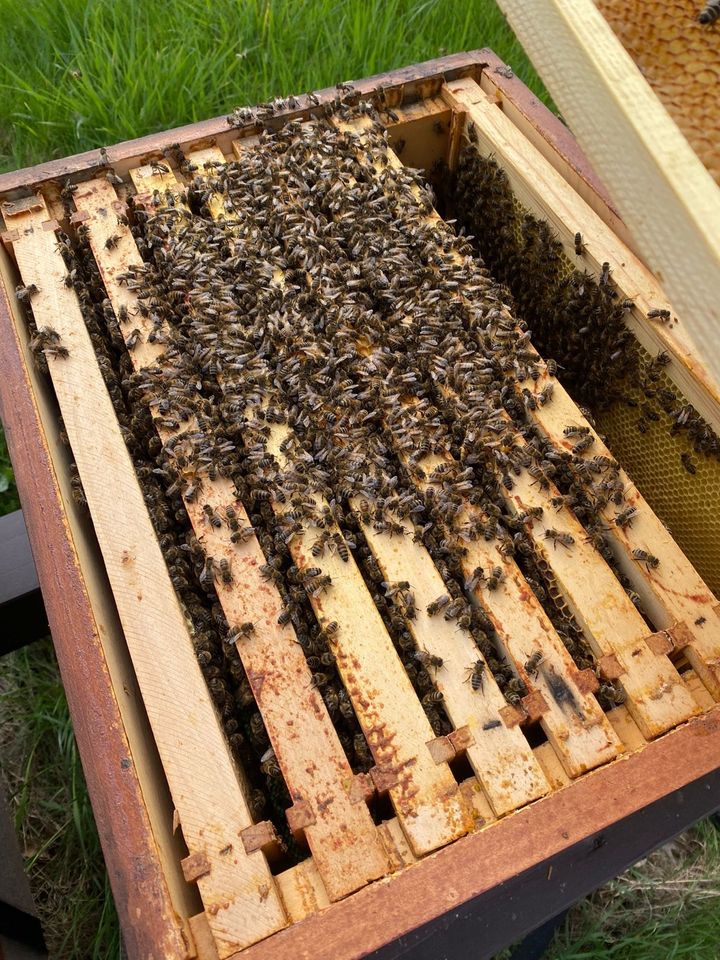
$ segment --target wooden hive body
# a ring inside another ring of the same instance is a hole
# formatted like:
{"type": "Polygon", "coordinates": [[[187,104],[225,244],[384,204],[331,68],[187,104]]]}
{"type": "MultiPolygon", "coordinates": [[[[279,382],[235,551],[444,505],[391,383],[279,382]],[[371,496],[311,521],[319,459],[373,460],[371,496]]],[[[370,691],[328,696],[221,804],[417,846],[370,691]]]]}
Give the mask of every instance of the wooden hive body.
{"type": "MultiPolygon", "coordinates": [[[[279,592],[258,574],[263,554],[255,538],[239,546],[206,516],[244,507],[225,477],[206,477],[201,496],[184,500],[192,527],[217,558],[230,558],[236,578],[217,591],[227,622],[255,624],[237,648],[292,800],[287,813],[288,827],[307,844],[307,857],[283,871],[273,867],[273,825],[252,815],[248,778],[233,760],[195,656],[193,633],[176,596],[73,289],[67,287],[56,235],[65,216],[57,188],[74,181],[69,230],[84,229],[112,310],[133,309],[137,298],[117,277],[141,257],[124,215],[124,198],[151,207],[153,191],[170,189],[182,208],[182,172],[153,166],[173,140],[195,164],[222,163],[253,149],[255,129],[232,130],[222,118],[107,149],[107,159],[124,185],[109,182],[97,151],[0,177],[5,232],[1,263],[2,411],[58,654],[129,951],[132,957],[351,957],[367,954],[715,769],[720,735],[715,704],[720,694],[720,615],[710,588],[714,560],[689,526],[687,550],[703,575],[686,559],[682,516],[672,523],[677,544],[655,514],[652,482],[638,490],[622,476],[639,520],[625,529],[606,517],[612,550],[647,611],[646,623],[570,511],[560,509],[552,524],[574,538],[573,553],[550,549],[545,520],[530,533],[592,648],[602,680],[622,684],[627,700],[604,714],[598,703],[596,674],[577,668],[515,562],[480,539],[468,551],[466,569],[503,567],[502,587],[483,598],[508,661],[525,683],[526,696],[511,707],[488,674],[480,696],[467,681],[467,663],[479,655],[463,632],[423,613],[444,584],[428,551],[410,535],[393,539],[363,525],[368,548],[387,581],[413,581],[419,612],[411,628],[418,648],[448,657],[439,678],[453,731],[435,738],[356,564],[333,555],[318,562],[343,588],[311,601],[319,623],[340,622],[336,654],[339,672],[375,761],[369,774],[353,774],[300,649],[279,621],[279,592]],[[32,363],[26,319],[13,291],[19,282],[40,288],[31,303],[37,325],[55,328],[70,356],[48,356],[49,379],[32,363]],[[59,438],[60,411],[89,506],[89,518],[73,504],[68,451],[59,438]],[[657,569],[635,562],[632,552],[643,547],[661,560],[657,569]],[[383,806],[374,823],[366,803],[380,795],[383,806]],[[535,650],[542,654],[543,671],[526,668],[535,650]]],[[[523,209],[549,222],[569,256],[576,230],[584,236],[583,267],[596,275],[608,261],[620,296],[635,300],[627,322],[644,349],[668,351],[672,380],[714,429],[720,424],[717,387],[679,328],[648,323],[648,308],[668,302],[657,280],[628,247],[625,226],[568,134],[488,50],[433,62],[357,83],[366,94],[382,86],[390,109],[388,166],[456,167],[461,146],[495,158],[523,209]]],[[[532,410],[533,424],[559,450],[571,449],[563,426],[585,420],[558,382],[552,403],[532,410]]],[[[519,511],[540,502],[537,488],[521,476],[506,508],[519,511]]],[[[130,356],[136,372],[149,368],[162,349],[147,339],[148,327],[130,356]]],[[[316,564],[305,536],[293,540],[293,561],[301,571],[316,564]]],[[[285,111],[304,120],[317,105],[301,97],[285,111]]],[[[268,441],[279,458],[287,435],[279,426],[268,441]]],[[[222,205],[210,198],[210,217],[222,218],[222,205]]],[[[155,415],[159,436],[173,431],[155,415]]],[[[709,518],[719,501],[705,504],[709,518]]]]}

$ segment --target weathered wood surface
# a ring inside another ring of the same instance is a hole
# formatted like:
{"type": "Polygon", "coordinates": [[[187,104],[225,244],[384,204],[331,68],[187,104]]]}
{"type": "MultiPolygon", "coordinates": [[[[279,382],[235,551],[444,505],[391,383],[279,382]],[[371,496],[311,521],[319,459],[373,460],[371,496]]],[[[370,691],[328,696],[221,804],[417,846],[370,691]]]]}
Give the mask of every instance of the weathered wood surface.
{"type": "Polygon", "coordinates": [[[63,283],[66,270],[43,199],[39,195],[20,208],[4,206],[4,216],[16,233],[13,248],[23,282],[38,289],[31,302],[37,326],[53,328],[69,356],[47,356],[50,374],[78,469],[143,697],[191,858],[199,865],[196,878],[222,958],[286,924],[285,915],[262,852],[246,856],[237,833],[252,822],[229,751],[193,649],[192,638],[171,581],[83,319],[75,292],[63,283]]]}
{"type": "Polygon", "coordinates": [[[501,6],[568,123],[609,188],[648,265],[663,284],[675,308],[679,311],[698,354],[705,357],[708,369],[717,384],[720,380],[720,354],[706,346],[716,342],[720,321],[718,278],[720,271],[720,190],[591,0],[502,0],[501,6]]]}
{"type": "MultiPolygon", "coordinates": [[[[235,509],[241,528],[251,524],[230,480],[220,477],[212,481],[205,474],[198,497],[184,502],[193,527],[208,557],[229,563],[232,583],[216,583],[220,603],[232,630],[245,622],[255,624],[251,635],[237,640],[237,647],[295,806],[303,811],[303,828],[331,899],[337,899],[383,874],[386,867],[375,828],[364,802],[355,802],[351,795],[353,774],[311,675],[291,625],[281,626],[278,621],[283,604],[276,587],[262,578],[260,571],[266,560],[254,535],[244,543],[233,543],[231,528],[225,523],[216,528],[209,520],[205,507],[224,518],[228,507],[235,509]]],[[[121,326],[127,339],[134,328],[142,331],[138,344],[129,352],[136,370],[155,365],[165,346],[147,341],[153,322],[138,313],[136,293],[117,280],[129,267],[142,261],[129,228],[117,222],[115,189],[104,179],[81,184],[74,198],[88,231],[89,240],[113,308],[118,314],[123,306],[131,319],[121,326]],[[105,245],[110,235],[118,238],[112,250],[105,245]]],[[[151,174],[153,186],[175,184],[175,176],[151,174]]],[[[158,424],[158,433],[165,442],[173,434],[158,424]]]]}

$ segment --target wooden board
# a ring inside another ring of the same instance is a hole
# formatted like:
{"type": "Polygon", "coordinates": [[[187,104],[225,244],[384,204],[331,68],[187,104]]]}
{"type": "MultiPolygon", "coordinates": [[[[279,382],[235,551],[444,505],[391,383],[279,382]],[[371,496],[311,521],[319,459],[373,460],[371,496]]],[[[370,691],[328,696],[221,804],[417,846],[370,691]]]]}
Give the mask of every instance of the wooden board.
{"type": "Polygon", "coordinates": [[[246,855],[237,834],[252,821],[238,784],[237,775],[197,661],[185,618],[176,596],[81,313],[75,292],[63,285],[65,269],[43,198],[39,196],[3,212],[7,222],[16,233],[13,248],[24,284],[38,286],[32,304],[37,326],[54,328],[69,353],[67,358],[48,356],[48,366],[115,597],[130,652],[192,862],[197,865],[197,881],[222,958],[285,925],[285,915],[263,854],[246,855]],[[113,482],[110,490],[106,479],[110,470],[113,482]]]}
{"type": "Polygon", "coordinates": [[[720,326],[720,304],[717,279],[720,274],[720,191],[591,0],[502,0],[501,7],[570,126],[607,185],[649,266],[664,286],[675,308],[682,316],[698,356],[706,356],[708,369],[717,384],[720,379],[720,354],[705,347],[714,343],[720,326]]]}
{"type": "MultiPolygon", "coordinates": [[[[717,602],[685,556],[622,470],[626,502],[639,508],[638,520],[623,530],[614,523],[615,509],[607,507],[608,535],[618,560],[639,594],[648,613],[658,629],[672,627],[681,621],[692,635],[689,648],[693,666],[714,695],[720,695],[718,672],[720,653],[720,620],[715,610],[717,602]],[[632,558],[633,549],[646,550],[661,560],[660,566],[652,571],[632,558]],[[694,622],[703,617],[706,622],[699,625],[694,622]]],[[[558,230],[561,222],[558,211],[563,210],[562,195],[570,199],[567,186],[532,145],[518,135],[510,121],[491,105],[478,87],[463,81],[448,85],[448,94],[467,109],[468,116],[475,124],[478,137],[483,137],[482,148],[492,151],[507,173],[511,186],[521,200],[538,194],[538,183],[559,201],[554,207],[553,224],[558,230]],[[531,178],[536,184],[530,189],[531,178]]],[[[573,442],[563,435],[564,426],[586,424],[585,419],[559,382],[554,380],[553,402],[529,413],[545,434],[558,446],[569,451],[573,442]]],[[[567,234],[582,213],[582,201],[576,200],[570,208],[565,202],[563,233],[567,234]]],[[[631,256],[628,251],[618,263],[617,285],[624,294],[631,295],[633,280],[621,272],[631,256]]],[[[593,430],[592,455],[613,456],[593,430]]],[[[541,379],[532,389],[541,390],[545,381],[541,379]]]]}
{"type": "Polygon", "coordinates": [[[643,347],[653,356],[664,349],[671,358],[670,374],[684,394],[714,429],[720,431],[720,389],[705,364],[706,351],[698,352],[689,336],[682,318],[672,325],[660,324],[646,318],[652,308],[673,309],[656,277],[618,238],[614,231],[575,191],[572,187],[531,142],[519,134],[515,126],[473,80],[465,79],[448,84],[442,93],[446,101],[467,112],[475,127],[478,145],[484,154],[492,154],[507,172],[512,190],[522,205],[539,218],[548,222],[572,264],[598,276],[605,261],[610,265],[613,281],[624,297],[634,301],[633,307],[626,315],[626,322],[643,347]],[[574,240],[576,231],[582,233],[584,249],[580,257],[576,256],[574,240]]]}
{"type": "MultiPolygon", "coordinates": [[[[696,705],[667,656],[655,654],[644,641],[646,626],[605,561],[591,545],[585,543],[584,530],[567,509],[559,513],[563,522],[574,529],[572,557],[568,549],[550,551],[544,534],[551,523],[547,517],[540,523],[533,523],[529,530],[537,548],[555,571],[558,582],[572,611],[585,631],[598,656],[612,653],[617,659],[633,716],[647,737],[655,737],[698,712],[696,705]],[[598,585],[601,589],[598,603],[598,585]]],[[[532,478],[523,470],[523,491],[527,506],[547,505],[549,494],[535,492],[532,478]]],[[[543,411],[554,408],[552,403],[529,414],[539,420],[543,411]]],[[[401,162],[390,150],[389,161],[396,166],[401,162]]],[[[358,121],[353,127],[359,133],[366,124],[358,121]]],[[[459,260],[459,255],[452,252],[446,254],[449,260],[459,260]]],[[[428,215],[428,219],[439,219],[434,211],[428,215]]],[[[479,548],[473,544],[468,548],[477,552],[479,548]]],[[[470,570],[483,563],[468,565],[470,570]]],[[[469,109],[468,118],[475,115],[469,109]]]]}
{"type": "MultiPolygon", "coordinates": [[[[208,556],[230,564],[232,584],[215,583],[228,624],[254,623],[252,635],[238,640],[237,647],[295,807],[302,811],[303,829],[330,898],[337,899],[383,874],[386,867],[378,837],[365,803],[355,801],[351,795],[353,775],[318,690],[314,689],[306,662],[291,625],[280,626],[278,620],[283,604],[276,587],[262,579],[260,568],[267,562],[254,535],[242,544],[232,543],[230,527],[224,523],[218,528],[209,521],[205,507],[224,517],[230,505],[236,512],[241,528],[251,524],[230,480],[220,477],[212,482],[205,473],[197,498],[184,502],[193,527],[208,556]]],[[[129,228],[117,222],[115,190],[106,180],[96,180],[80,185],[74,199],[87,227],[91,246],[113,308],[118,313],[123,306],[131,317],[123,326],[126,339],[136,323],[144,338],[129,352],[136,370],[156,364],[165,346],[146,340],[153,321],[138,314],[136,292],[118,281],[118,276],[142,261],[129,228]],[[107,248],[106,241],[110,234],[118,238],[112,250],[107,248]]],[[[175,184],[174,175],[154,176],[153,183],[175,184]]],[[[158,426],[161,438],[166,441],[172,433],[158,426]]]]}
{"type": "MultiPolygon", "coordinates": [[[[408,621],[408,627],[420,650],[441,658],[444,662],[440,669],[429,668],[439,690],[443,693],[445,709],[456,730],[466,729],[470,736],[462,741],[468,744],[465,751],[496,815],[503,815],[547,793],[547,783],[519,726],[505,723],[503,711],[507,704],[489,668],[484,665],[480,689],[474,690],[469,680],[475,663],[484,660],[470,633],[451,620],[445,620],[442,613],[431,617],[427,611],[427,606],[448,590],[425,547],[417,540],[413,526],[406,520],[400,522],[406,534],[391,537],[387,532],[377,533],[371,524],[361,523],[361,528],[386,581],[391,582],[409,581],[417,610],[415,618],[408,621]]],[[[454,743],[451,734],[449,747],[454,743]]]]}
{"type": "MultiPolygon", "coordinates": [[[[375,781],[389,792],[397,813],[417,854],[426,853],[466,833],[470,826],[454,779],[446,763],[437,764],[431,755],[428,745],[434,735],[354,560],[343,562],[337,554],[318,560],[312,556],[312,545],[321,530],[309,528],[288,545],[294,561],[301,571],[315,566],[333,579],[329,593],[309,598],[320,624],[335,622],[339,628],[333,648],[338,668],[377,765],[375,781]]],[[[287,428],[274,425],[268,440],[268,448],[282,464],[286,459],[280,447],[288,434],[287,428]]],[[[205,150],[200,154],[190,153],[188,159],[200,166],[208,161],[225,162],[222,153],[205,150]]],[[[156,189],[151,169],[131,172],[137,187],[156,189]]],[[[211,200],[209,205],[213,217],[225,216],[220,200],[211,200]]],[[[281,513],[285,507],[275,502],[272,508],[281,513]]],[[[339,528],[331,527],[330,532],[340,536],[339,528]]],[[[328,504],[317,502],[321,509],[328,504]]]]}
{"type": "MultiPolygon", "coordinates": [[[[487,572],[499,566],[504,574],[502,582],[494,590],[486,590],[478,583],[470,597],[483,605],[497,632],[499,640],[517,675],[523,679],[530,694],[540,697],[538,714],[542,726],[570,777],[574,777],[614,758],[622,749],[589,688],[582,691],[577,669],[533,592],[514,561],[499,552],[498,544],[481,539],[465,543],[466,552],[461,561],[464,574],[470,579],[478,566],[487,572]],[[533,676],[524,666],[538,650],[542,655],[542,665],[533,676]]],[[[421,462],[427,474],[442,462],[453,462],[449,455],[445,459],[427,457],[421,462]]],[[[466,503],[461,518],[487,520],[478,509],[466,503]]],[[[430,484],[419,484],[423,490],[430,484]]]]}
{"type": "Polygon", "coordinates": [[[156,951],[184,958],[183,919],[199,907],[199,894],[184,882],[171,838],[172,804],[124,641],[88,522],[75,512],[65,465],[67,454],[57,434],[57,415],[52,392],[34,366],[27,343],[26,322],[16,297],[8,298],[16,282],[6,250],[0,250],[0,383],[2,387],[0,414],[23,507],[23,515],[33,546],[33,556],[94,814],[128,954],[144,958],[156,951]]]}

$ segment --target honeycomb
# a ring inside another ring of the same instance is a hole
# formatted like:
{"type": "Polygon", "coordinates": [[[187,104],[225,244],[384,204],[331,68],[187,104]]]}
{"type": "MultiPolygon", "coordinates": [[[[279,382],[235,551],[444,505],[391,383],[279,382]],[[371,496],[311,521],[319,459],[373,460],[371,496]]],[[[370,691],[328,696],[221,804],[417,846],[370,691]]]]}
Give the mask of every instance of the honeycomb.
{"type": "MultiPolygon", "coordinates": [[[[619,400],[606,410],[597,412],[595,416],[598,431],[606,436],[608,445],[658,516],[662,519],[714,594],[720,590],[720,474],[720,463],[715,459],[694,452],[692,444],[685,434],[670,435],[666,417],[659,422],[648,422],[646,434],[640,433],[637,426],[638,410],[619,400]],[[691,475],[680,460],[683,453],[688,455],[697,473],[691,475]]],[[[674,390],[681,404],[687,402],[669,376],[664,372],[657,384],[674,390]]],[[[626,384],[623,391],[632,400],[641,403],[644,398],[639,387],[626,384]]],[[[650,360],[649,355],[639,346],[642,359],[650,360]]]]}
{"type": "Polygon", "coordinates": [[[597,296],[597,279],[579,273],[545,222],[532,217],[511,191],[506,177],[493,158],[482,158],[472,150],[462,153],[460,169],[467,165],[466,183],[460,178],[443,198],[446,216],[454,216],[473,238],[474,246],[492,274],[507,286],[519,313],[530,325],[534,344],[545,359],[554,358],[560,365],[559,378],[574,400],[590,412],[600,434],[656,514],[660,517],[715,595],[720,591],[720,448],[714,434],[707,454],[696,449],[688,430],[672,431],[674,421],[657,400],[643,393],[642,381],[656,391],[672,390],[675,410],[689,403],[671,377],[672,366],[659,368],[617,314],[617,299],[597,296]],[[585,287],[582,320],[578,309],[573,277],[585,287]],[[652,409],[650,416],[643,416],[642,406],[652,409]],[[694,474],[683,465],[683,454],[694,474]],[[645,433],[637,426],[642,418],[645,433]],[[646,383],[651,370],[653,383],[646,383]],[[580,332],[573,328],[585,324],[580,332]]]}
{"type": "Polygon", "coordinates": [[[703,6],[702,0],[670,0],[647,2],[640,0],[596,0],[597,5],[625,48],[633,59],[716,182],[720,183],[720,114],[717,108],[717,93],[720,80],[720,21],[711,26],[701,25],[696,18],[703,6]]]}

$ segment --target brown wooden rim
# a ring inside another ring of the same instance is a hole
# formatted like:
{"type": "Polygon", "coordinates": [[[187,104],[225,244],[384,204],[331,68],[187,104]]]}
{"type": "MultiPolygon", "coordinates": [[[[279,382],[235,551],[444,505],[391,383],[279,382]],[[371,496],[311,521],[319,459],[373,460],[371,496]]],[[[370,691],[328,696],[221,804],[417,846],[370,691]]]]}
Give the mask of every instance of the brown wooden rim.
{"type": "Polygon", "coordinates": [[[716,769],[720,755],[720,705],[708,713],[671,732],[629,756],[621,758],[475,834],[465,837],[384,881],[369,885],[350,897],[232,956],[232,960],[352,960],[362,957],[439,916],[450,911],[716,769]]]}
{"type": "Polygon", "coordinates": [[[83,577],[79,567],[47,443],[23,359],[5,290],[0,282],[0,409],[37,571],[98,830],[128,953],[132,958],[156,958],[160,949],[163,956],[184,957],[187,953],[179,919],[173,909],[121,715],[116,700],[83,577]]]}
{"type": "MultiPolygon", "coordinates": [[[[156,957],[159,944],[167,956],[182,957],[187,951],[173,910],[134,767],[121,762],[130,752],[55,479],[54,470],[13,325],[5,291],[0,292],[0,405],[67,696],[130,957],[156,957]]],[[[290,955],[338,960],[363,955],[485,891],[492,886],[715,768],[720,744],[720,716],[717,709],[626,759],[620,760],[560,792],[493,825],[492,829],[461,840],[387,881],[381,881],[237,955],[252,960],[290,955]],[[581,818],[573,811],[584,800],[588,805],[581,818]],[[510,844],[516,852],[510,867],[506,854],[510,844]],[[479,857],[483,862],[482,876],[476,876],[479,857]],[[392,882],[392,899],[386,895],[392,882]]],[[[397,103],[436,95],[443,82],[465,76],[486,75],[612,210],[610,198],[569,131],[516,77],[506,76],[504,63],[490,50],[483,49],[441,58],[356,82],[362,92],[380,85],[394,88],[397,103]]],[[[109,147],[110,162],[123,172],[140,156],[158,151],[174,140],[184,144],[238,137],[222,116],[109,147]]],[[[52,180],[83,176],[99,163],[97,150],[0,175],[0,194],[22,191],[52,180]]],[[[332,87],[317,94],[321,101],[334,97],[332,87]]]]}

